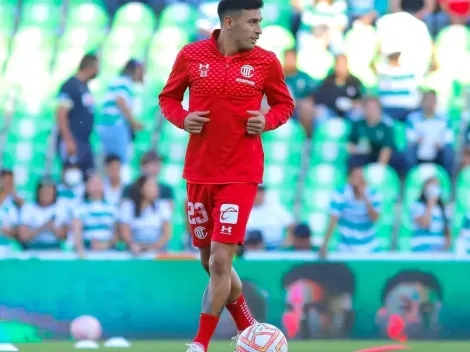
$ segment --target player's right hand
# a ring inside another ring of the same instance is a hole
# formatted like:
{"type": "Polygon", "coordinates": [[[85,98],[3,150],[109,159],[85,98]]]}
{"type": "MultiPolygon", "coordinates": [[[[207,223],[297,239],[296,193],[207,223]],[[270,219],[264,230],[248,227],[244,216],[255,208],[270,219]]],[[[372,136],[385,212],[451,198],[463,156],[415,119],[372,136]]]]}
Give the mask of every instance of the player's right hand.
{"type": "Polygon", "coordinates": [[[198,134],[202,131],[204,124],[209,122],[211,120],[205,116],[208,116],[210,112],[208,111],[204,111],[202,112],[192,112],[186,116],[185,120],[184,121],[184,130],[190,133],[198,134]]]}

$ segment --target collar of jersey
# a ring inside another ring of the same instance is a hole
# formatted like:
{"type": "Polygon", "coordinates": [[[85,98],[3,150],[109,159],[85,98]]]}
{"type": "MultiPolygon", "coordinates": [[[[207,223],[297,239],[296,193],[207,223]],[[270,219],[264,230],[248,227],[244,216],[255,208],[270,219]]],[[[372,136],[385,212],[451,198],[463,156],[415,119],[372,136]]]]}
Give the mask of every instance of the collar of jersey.
{"type": "MultiPolygon", "coordinates": [[[[220,29],[215,29],[212,34],[211,41],[212,46],[217,52],[220,56],[225,57],[219,50],[217,46],[217,38],[219,37],[220,33],[220,29]]],[[[252,52],[250,51],[252,50],[240,53],[239,53],[229,58],[233,58],[244,57],[250,54],[252,52]]]]}

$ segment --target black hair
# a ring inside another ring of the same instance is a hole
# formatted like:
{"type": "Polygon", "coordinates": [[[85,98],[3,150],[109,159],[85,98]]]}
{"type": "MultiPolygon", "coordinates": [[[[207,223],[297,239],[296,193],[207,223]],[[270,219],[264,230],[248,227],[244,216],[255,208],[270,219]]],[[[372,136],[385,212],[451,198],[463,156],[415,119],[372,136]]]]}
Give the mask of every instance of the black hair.
{"type": "Polygon", "coordinates": [[[0,173],[0,177],[9,176],[13,176],[13,171],[9,169],[1,169],[0,173]]]}
{"type": "MultiPolygon", "coordinates": [[[[148,180],[152,180],[151,178],[145,175],[139,177],[131,187],[130,194],[130,199],[134,204],[134,215],[137,219],[141,216],[142,210],[142,205],[144,198],[143,192],[143,188],[145,184],[148,180]]],[[[152,201],[151,205],[155,210],[155,205],[152,201]]]]}
{"type": "Polygon", "coordinates": [[[45,187],[52,187],[54,191],[54,197],[52,203],[52,204],[56,203],[57,199],[57,185],[49,180],[43,180],[39,182],[38,182],[36,186],[35,197],[36,204],[40,205],[40,194],[41,190],[45,187]]]}
{"type": "Polygon", "coordinates": [[[299,265],[294,267],[283,277],[282,282],[283,286],[286,287],[298,280],[303,279],[314,281],[323,286],[327,296],[337,295],[345,293],[354,294],[355,288],[355,279],[354,275],[347,265],[340,263],[310,263],[299,265]]]}
{"type": "Polygon", "coordinates": [[[105,164],[108,165],[114,162],[118,162],[121,163],[121,158],[119,156],[112,154],[107,156],[106,156],[105,160],[105,164]]]}
{"type": "Polygon", "coordinates": [[[245,10],[257,10],[263,8],[264,4],[263,0],[221,0],[218,5],[218,9],[217,10],[220,21],[222,24],[224,17],[231,13],[238,12],[245,10]]]}
{"type": "Polygon", "coordinates": [[[134,75],[137,69],[140,65],[140,64],[137,60],[133,59],[132,59],[128,61],[124,67],[121,73],[123,75],[131,76],[134,75]]]}
{"type": "Polygon", "coordinates": [[[93,54],[86,54],[81,60],[79,66],[79,70],[87,69],[88,68],[97,62],[98,60],[97,56],[93,54]]]}
{"type": "MultiPolygon", "coordinates": [[[[435,177],[431,177],[424,182],[420,196],[418,200],[420,202],[427,204],[428,199],[427,198],[425,190],[426,187],[431,180],[437,180],[437,178],[435,177]]],[[[447,229],[448,225],[448,220],[446,215],[445,206],[441,196],[439,196],[439,198],[437,202],[437,205],[440,209],[441,210],[444,221],[444,229],[447,229]]]]}
{"type": "Polygon", "coordinates": [[[398,273],[388,280],[384,287],[382,291],[381,300],[383,304],[385,303],[387,296],[395,287],[401,283],[411,283],[418,282],[426,286],[434,291],[439,299],[442,300],[443,293],[440,285],[435,276],[431,273],[424,272],[419,270],[405,270],[398,273]]]}
{"type": "Polygon", "coordinates": [[[363,163],[359,162],[350,161],[349,163],[348,161],[347,176],[350,177],[353,172],[357,169],[362,169],[364,165],[363,163]]]}

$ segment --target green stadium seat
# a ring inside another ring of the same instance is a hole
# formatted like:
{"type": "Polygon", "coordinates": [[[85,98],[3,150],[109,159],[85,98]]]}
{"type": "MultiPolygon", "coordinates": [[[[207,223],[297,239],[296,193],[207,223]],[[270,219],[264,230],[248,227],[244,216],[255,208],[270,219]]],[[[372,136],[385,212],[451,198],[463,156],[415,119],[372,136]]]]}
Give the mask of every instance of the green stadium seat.
{"type": "Polygon", "coordinates": [[[288,142],[292,141],[303,142],[306,138],[304,130],[298,122],[291,119],[287,121],[287,123],[275,130],[267,132],[262,134],[262,139],[264,143],[271,142],[275,142],[284,141],[288,142]]]}
{"type": "Polygon", "coordinates": [[[165,163],[162,167],[162,169],[159,176],[159,180],[164,183],[176,188],[183,187],[185,182],[182,178],[183,164],[177,164],[165,163]]]}
{"type": "Polygon", "coordinates": [[[436,56],[440,66],[447,74],[453,78],[466,83],[470,83],[470,70],[465,63],[469,61],[470,55],[469,51],[470,45],[470,30],[464,26],[452,25],[443,29],[438,35],[435,42],[435,46],[436,56]]]}
{"type": "Polygon", "coordinates": [[[66,25],[66,30],[73,28],[80,27],[88,28],[90,30],[98,31],[103,30],[108,27],[109,21],[109,17],[106,11],[102,5],[91,2],[78,2],[74,4],[72,3],[67,12],[66,25]]]}
{"type": "Polygon", "coordinates": [[[37,1],[23,1],[21,19],[19,24],[19,28],[39,27],[45,30],[58,31],[61,23],[61,3],[58,1],[52,1],[41,0],[37,1]]]}
{"type": "Polygon", "coordinates": [[[300,48],[298,52],[298,68],[311,76],[314,80],[319,81],[323,80],[328,74],[334,65],[334,56],[327,50],[322,47],[317,43],[313,42],[300,48]],[[312,60],[313,57],[316,60],[312,60]]]}
{"type": "Polygon", "coordinates": [[[75,48],[83,50],[85,52],[91,52],[96,50],[101,43],[105,36],[105,31],[94,31],[93,29],[89,29],[85,27],[73,27],[66,30],[60,38],[58,48],[59,51],[64,50],[70,48],[75,48]]]}
{"type": "Polygon", "coordinates": [[[107,52],[118,49],[123,48],[127,48],[132,54],[135,58],[140,59],[144,59],[148,45],[149,37],[145,37],[142,33],[133,29],[129,27],[114,27],[104,41],[102,50],[107,52]]]}
{"type": "Polygon", "coordinates": [[[457,177],[456,184],[456,201],[457,207],[459,207],[466,210],[466,211],[470,211],[470,167],[466,167],[460,171],[457,177]]]}
{"type": "Polygon", "coordinates": [[[18,0],[5,0],[0,2],[0,35],[10,35],[14,32],[15,25],[17,18],[17,12],[18,4],[17,6],[18,0]]]}
{"type": "Polygon", "coordinates": [[[2,76],[6,62],[10,52],[9,45],[10,47],[10,35],[6,34],[0,32],[0,80],[2,76]]]}
{"type": "Polygon", "coordinates": [[[403,123],[398,121],[394,121],[393,123],[394,143],[398,151],[403,151],[406,149],[407,145],[406,129],[406,125],[403,123]]]}
{"type": "Polygon", "coordinates": [[[263,29],[263,33],[258,41],[258,45],[263,48],[267,50],[273,51],[281,62],[283,64],[284,56],[284,51],[295,47],[295,39],[291,32],[287,29],[283,27],[276,25],[270,25],[263,29]]]}
{"type": "Polygon", "coordinates": [[[129,28],[134,30],[139,33],[140,36],[147,39],[151,36],[156,25],[156,19],[153,11],[151,8],[144,4],[136,2],[131,2],[124,5],[119,8],[114,17],[113,22],[113,28],[129,28]]]}
{"type": "Polygon", "coordinates": [[[397,201],[401,190],[400,180],[397,174],[394,169],[387,165],[375,163],[366,166],[364,171],[368,186],[378,191],[381,195],[386,203],[393,203],[397,201]]]}
{"type": "Polygon", "coordinates": [[[311,161],[312,165],[316,165],[326,163],[336,164],[335,165],[340,168],[345,168],[348,155],[345,143],[341,143],[324,141],[325,142],[318,142],[313,144],[312,152],[311,157],[311,161]]]}
{"type": "Polygon", "coordinates": [[[319,142],[329,142],[344,143],[348,138],[351,126],[349,122],[342,118],[333,118],[329,119],[323,123],[315,130],[314,139],[314,143],[319,142]]]}
{"type": "Polygon", "coordinates": [[[159,23],[160,28],[169,27],[178,27],[184,30],[190,31],[188,33],[194,34],[196,30],[195,24],[199,16],[197,8],[187,3],[181,2],[171,4],[165,7],[160,14],[159,23]]]}
{"type": "Polygon", "coordinates": [[[291,26],[292,16],[292,7],[289,1],[281,1],[269,0],[265,1],[263,11],[263,20],[260,24],[264,27],[274,25],[280,26],[290,31],[291,26]]]}

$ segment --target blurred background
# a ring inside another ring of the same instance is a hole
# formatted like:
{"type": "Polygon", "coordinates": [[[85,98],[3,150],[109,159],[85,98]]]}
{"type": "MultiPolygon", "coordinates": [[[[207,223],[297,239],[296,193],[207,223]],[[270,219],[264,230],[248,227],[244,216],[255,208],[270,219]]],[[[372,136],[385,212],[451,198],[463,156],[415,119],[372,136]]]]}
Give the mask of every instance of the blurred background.
{"type": "MultiPolygon", "coordinates": [[[[470,288],[460,276],[470,269],[470,128],[469,124],[470,46],[470,0],[265,0],[260,46],[276,53],[284,68],[286,82],[297,104],[294,116],[285,126],[262,135],[266,163],[264,183],[260,187],[248,226],[246,243],[240,250],[236,265],[263,314],[261,318],[283,327],[290,338],[335,337],[380,337],[392,312],[404,316],[410,335],[419,338],[470,338],[470,288]]],[[[136,338],[191,337],[206,277],[197,263],[198,254],[190,244],[187,223],[194,220],[200,209],[186,202],[185,182],[181,177],[188,134],[163,119],[157,101],[179,50],[188,43],[209,37],[218,26],[217,1],[29,0],[1,0],[0,5],[0,253],[0,276],[6,285],[0,296],[0,341],[35,341],[47,338],[68,338],[68,323],[82,313],[97,316],[107,332],[136,338]],[[194,319],[172,314],[177,306],[194,319]],[[184,298],[174,294],[181,288],[184,298]]],[[[233,333],[231,322],[220,337],[233,333]]]]}

